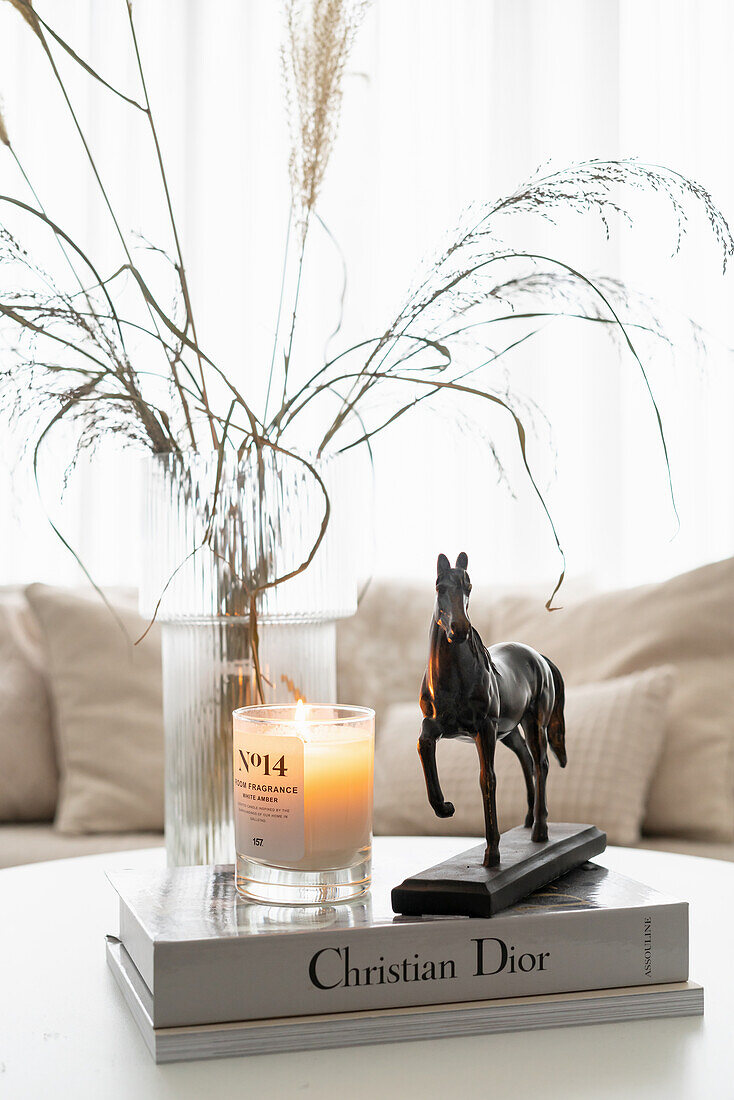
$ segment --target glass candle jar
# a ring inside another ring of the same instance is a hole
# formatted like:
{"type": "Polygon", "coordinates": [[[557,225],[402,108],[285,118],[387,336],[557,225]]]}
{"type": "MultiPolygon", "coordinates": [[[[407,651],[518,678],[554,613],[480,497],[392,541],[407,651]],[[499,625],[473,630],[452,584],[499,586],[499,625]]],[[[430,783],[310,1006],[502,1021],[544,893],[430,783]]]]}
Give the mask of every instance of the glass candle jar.
{"type": "Polygon", "coordinates": [[[270,904],[320,904],[351,899],[368,892],[371,878],[371,854],[374,752],[374,713],[371,709],[338,705],[253,705],[233,712],[233,769],[237,891],[245,897],[270,904]]]}

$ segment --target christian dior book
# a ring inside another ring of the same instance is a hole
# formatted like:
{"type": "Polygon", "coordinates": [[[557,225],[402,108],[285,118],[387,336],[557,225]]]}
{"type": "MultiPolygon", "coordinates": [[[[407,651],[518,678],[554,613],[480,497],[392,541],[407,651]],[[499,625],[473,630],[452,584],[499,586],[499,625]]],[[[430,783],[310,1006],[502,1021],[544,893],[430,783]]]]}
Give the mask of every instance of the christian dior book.
{"type": "Polygon", "coordinates": [[[234,891],[231,868],[192,867],[157,871],[119,871],[108,876],[120,897],[119,941],[151,997],[152,1026],[159,1028],[476,1001],[687,981],[688,975],[688,905],[590,862],[529,898],[490,919],[457,917],[395,917],[389,906],[390,881],[382,881],[378,870],[371,895],[355,904],[304,908],[272,907],[244,902],[234,891]]]}

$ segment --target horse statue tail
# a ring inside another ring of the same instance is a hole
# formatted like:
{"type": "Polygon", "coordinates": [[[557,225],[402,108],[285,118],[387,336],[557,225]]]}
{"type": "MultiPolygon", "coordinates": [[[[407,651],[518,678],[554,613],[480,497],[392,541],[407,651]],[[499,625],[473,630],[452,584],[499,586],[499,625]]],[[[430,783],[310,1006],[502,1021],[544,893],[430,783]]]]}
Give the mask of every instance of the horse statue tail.
{"type": "Polygon", "coordinates": [[[544,657],[551,671],[555,692],[555,700],[547,730],[548,741],[561,767],[565,767],[567,762],[567,756],[565,744],[565,719],[564,715],[565,689],[563,678],[558,668],[548,657],[544,657]]]}

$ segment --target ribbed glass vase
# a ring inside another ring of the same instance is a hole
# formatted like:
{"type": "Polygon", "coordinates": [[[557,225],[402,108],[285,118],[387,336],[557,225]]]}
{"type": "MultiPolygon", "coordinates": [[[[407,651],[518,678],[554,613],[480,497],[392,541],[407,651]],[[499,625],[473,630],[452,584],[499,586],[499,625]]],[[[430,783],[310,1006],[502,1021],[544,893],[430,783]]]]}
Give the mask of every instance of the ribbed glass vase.
{"type": "Polygon", "coordinates": [[[265,702],[291,702],[299,698],[318,703],[336,701],[336,621],[355,612],[364,543],[370,539],[369,521],[371,488],[362,462],[346,454],[312,462],[329,498],[329,520],[324,538],[311,562],[296,575],[273,586],[272,582],[293,573],[306,561],[318,537],[326,506],[324,491],[311,470],[295,458],[267,448],[238,460],[234,453],[225,459],[218,478],[218,454],[168,454],[149,459],[146,501],[146,570],[141,592],[141,610],[161,623],[166,767],[165,784],[165,833],[169,866],[234,862],[232,803],[232,710],[260,701],[259,682],[265,702]]]}

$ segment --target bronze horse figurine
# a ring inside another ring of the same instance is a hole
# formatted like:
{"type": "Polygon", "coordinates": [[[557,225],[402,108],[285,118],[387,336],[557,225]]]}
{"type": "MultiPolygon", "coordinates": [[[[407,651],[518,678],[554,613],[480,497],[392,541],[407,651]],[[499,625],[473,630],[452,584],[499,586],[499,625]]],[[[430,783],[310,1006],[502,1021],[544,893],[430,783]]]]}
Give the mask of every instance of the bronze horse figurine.
{"type": "Polygon", "coordinates": [[[485,867],[498,865],[500,832],[497,823],[494,760],[496,741],[502,741],[518,756],[524,775],[529,805],[524,827],[532,829],[532,841],[540,843],[548,840],[546,790],[549,743],[562,768],[566,765],[563,679],[555,664],[530,647],[519,643],[502,643],[486,648],[468,616],[467,605],[471,590],[466,553],[460,553],[453,569],[447,556],[440,554],[437,563],[436,602],[430,633],[429,663],[421,686],[420,703],[424,717],[418,744],[430,805],[438,817],[451,817],[455,807],[443,797],[436,766],[436,742],[441,738],[474,740],[478,750],[486,836],[485,867]]]}

